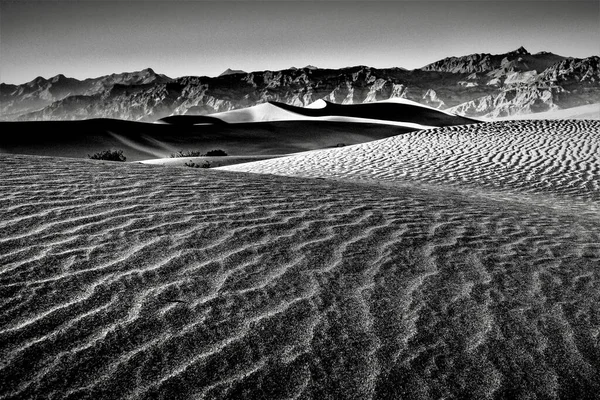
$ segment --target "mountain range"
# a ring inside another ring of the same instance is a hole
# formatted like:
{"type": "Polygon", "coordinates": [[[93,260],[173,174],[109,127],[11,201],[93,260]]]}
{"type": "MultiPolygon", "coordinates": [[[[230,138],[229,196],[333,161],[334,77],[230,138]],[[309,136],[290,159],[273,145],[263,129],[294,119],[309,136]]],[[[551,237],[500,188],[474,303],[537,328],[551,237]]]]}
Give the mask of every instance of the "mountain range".
{"type": "Polygon", "coordinates": [[[396,68],[378,69],[366,66],[357,66],[339,69],[316,68],[311,66],[274,71],[250,72],[227,70],[218,77],[192,76],[173,78],[155,72],[150,68],[135,72],[115,74],[82,80],[58,75],[49,79],[40,77],[20,85],[0,84],[0,119],[7,121],[73,120],[96,118],[108,118],[152,122],[171,115],[206,115],[248,107],[269,102],[276,102],[304,108],[320,99],[331,103],[358,104],[395,98],[403,98],[463,116],[493,118],[563,109],[589,104],[600,103],[600,57],[596,56],[581,59],[566,57],[547,52],[532,54],[521,47],[514,51],[503,54],[475,54],[459,57],[449,57],[415,70],[396,68]]]}

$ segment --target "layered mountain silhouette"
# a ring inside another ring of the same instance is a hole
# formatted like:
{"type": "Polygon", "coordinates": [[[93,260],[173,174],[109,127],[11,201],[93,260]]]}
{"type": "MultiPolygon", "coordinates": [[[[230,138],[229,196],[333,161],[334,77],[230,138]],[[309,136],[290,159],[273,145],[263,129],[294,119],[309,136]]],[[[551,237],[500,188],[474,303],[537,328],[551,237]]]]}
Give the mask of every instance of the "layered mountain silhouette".
{"type": "Polygon", "coordinates": [[[460,115],[474,117],[505,117],[515,115],[558,110],[600,102],[600,57],[594,56],[582,59],[565,57],[547,52],[532,54],[521,48],[504,54],[475,54],[459,57],[450,57],[411,71],[400,68],[375,69],[364,65],[339,69],[324,69],[311,66],[274,71],[247,72],[228,69],[218,77],[188,76],[174,79],[155,72],[149,68],[136,72],[115,74],[81,81],[61,75],[48,79],[40,77],[21,85],[0,84],[0,119],[7,121],[32,121],[107,118],[152,122],[171,115],[207,115],[249,107],[269,102],[275,102],[298,107],[305,107],[321,99],[334,104],[359,104],[396,98],[402,98],[460,115]]]}

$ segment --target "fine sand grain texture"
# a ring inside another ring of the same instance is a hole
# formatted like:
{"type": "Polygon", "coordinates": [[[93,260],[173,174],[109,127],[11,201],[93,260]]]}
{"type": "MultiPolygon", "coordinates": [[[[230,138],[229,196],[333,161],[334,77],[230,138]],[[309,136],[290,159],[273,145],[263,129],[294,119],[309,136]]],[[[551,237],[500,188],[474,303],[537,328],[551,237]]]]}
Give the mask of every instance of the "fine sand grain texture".
{"type": "MultiPolygon", "coordinates": [[[[445,156],[434,170],[435,159],[406,155],[422,151],[412,134],[368,145],[323,151],[295,164],[281,159],[254,164],[279,173],[311,174],[311,166],[325,176],[372,174],[373,178],[408,177],[403,186],[383,186],[314,179],[29,156],[0,155],[0,398],[112,399],[116,398],[285,399],[594,399],[600,390],[600,217],[591,203],[598,200],[597,160],[582,157],[597,147],[597,125],[562,123],[561,132],[519,142],[516,135],[490,130],[493,124],[474,128],[463,127],[418,133],[432,151],[445,156]],[[503,163],[547,184],[537,188],[489,171],[503,163]],[[580,202],[576,211],[533,202],[555,190],[562,199],[571,196],[580,202]],[[472,151],[486,136],[486,128],[502,148],[516,147],[513,152],[477,155],[472,151]],[[440,184],[453,176],[481,189],[465,194],[462,186],[440,184]],[[389,159],[404,161],[395,165],[397,176],[374,161],[389,159]],[[368,158],[369,145],[374,162],[348,157],[345,150],[368,158]],[[417,165],[432,185],[417,184],[417,165]],[[494,197],[494,181],[510,188],[494,197]],[[555,149],[553,165],[544,154],[546,148],[555,149]],[[472,163],[484,170],[478,176],[468,168],[472,163]]],[[[526,137],[535,137],[537,131],[524,122],[511,125],[526,137]]]]}

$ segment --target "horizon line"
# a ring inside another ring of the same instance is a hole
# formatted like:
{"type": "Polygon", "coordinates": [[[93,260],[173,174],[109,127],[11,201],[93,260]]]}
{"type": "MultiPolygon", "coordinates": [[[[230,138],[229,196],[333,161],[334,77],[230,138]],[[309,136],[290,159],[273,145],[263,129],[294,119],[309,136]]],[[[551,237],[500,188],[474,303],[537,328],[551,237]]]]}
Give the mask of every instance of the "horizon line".
{"type": "MultiPolygon", "coordinates": [[[[443,57],[417,68],[410,69],[400,66],[377,67],[372,65],[364,64],[349,65],[340,67],[325,67],[315,66],[312,62],[303,67],[297,67],[293,66],[281,69],[255,69],[250,71],[246,71],[240,67],[226,67],[221,73],[231,70],[241,70],[245,73],[275,72],[296,69],[303,69],[311,67],[322,70],[338,70],[350,68],[361,67],[371,68],[383,70],[388,69],[402,69],[408,72],[419,70],[427,66],[446,59],[465,57],[477,54],[488,55],[502,55],[516,52],[522,48],[526,50],[528,54],[533,55],[544,53],[554,54],[569,59],[584,59],[600,55],[594,54],[584,57],[563,56],[559,54],[544,50],[533,53],[529,53],[524,46],[519,46],[514,50],[495,54],[483,52],[460,55],[451,55],[443,57]]],[[[67,76],[62,73],[50,76],[46,79],[43,75],[39,75],[27,81],[19,83],[11,83],[0,81],[0,84],[17,86],[29,83],[39,79],[49,80],[56,77],[61,76],[70,79],[75,79],[81,81],[97,79],[108,76],[113,75],[141,72],[147,70],[151,70],[158,75],[163,75],[171,79],[178,79],[187,77],[210,78],[217,78],[221,75],[190,75],[170,76],[168,73],[156,72],[154,67],[146,67],[139,69],[135,69],[118,72],[112,72],[92,77],[79,78],[72,76],[67,76]]]]}

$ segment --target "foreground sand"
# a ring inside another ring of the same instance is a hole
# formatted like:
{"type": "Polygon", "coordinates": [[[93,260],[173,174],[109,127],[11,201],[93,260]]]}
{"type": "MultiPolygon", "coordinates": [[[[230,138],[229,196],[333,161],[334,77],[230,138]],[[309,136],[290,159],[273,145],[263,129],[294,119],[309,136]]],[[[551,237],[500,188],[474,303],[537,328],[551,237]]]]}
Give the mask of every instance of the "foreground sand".
{"type": "MultiPolygon", "coordinates": [[[[467,185],[451,182],[450,161],[440,164],[440,179],[425,186],[413,176],[401,185],[382,185],[205,170],[0,154],[0,345],[2,355],[0,393],[1,398],[285,398],[308,399],[568,398],[593,399],[600,389],[600,247],[597,161],[568,156],[565,185],[553,179],[559,173],[543,164],[536,167],[549,177],[549,185],[521,185],[498,174],[499,189],[486,174],[467,185]],[[557,206],[547,198],[574,203],[573,208],[557,206]]],[[[336,176],[332,164],[320,167],[321,175],[336,176]]],[[[597,146],[599,136],[593,130],[586,146],[597,146]]],[[[423,173],[435,176],[427,167],[432,160],[422,160],[423,173]]],[[[277,165],[286,158],[252,164],[277,165]]],[[[582,146],[564,152],[583,155],[582,146]]]]}

